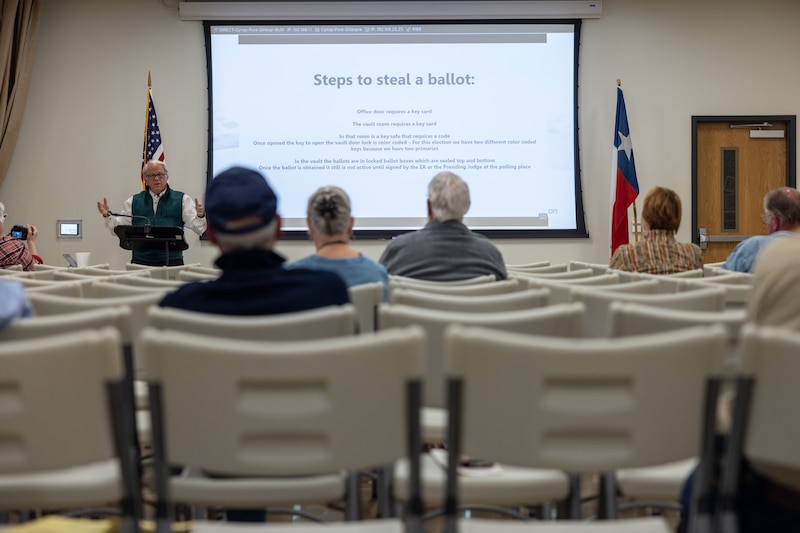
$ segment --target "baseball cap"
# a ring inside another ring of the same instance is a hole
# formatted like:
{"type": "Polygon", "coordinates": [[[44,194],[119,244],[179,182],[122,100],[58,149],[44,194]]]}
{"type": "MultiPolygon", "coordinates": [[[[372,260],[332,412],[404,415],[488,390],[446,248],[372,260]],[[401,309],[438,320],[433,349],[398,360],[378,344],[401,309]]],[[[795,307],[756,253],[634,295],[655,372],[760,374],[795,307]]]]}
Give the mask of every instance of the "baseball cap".
{"type": "Polygon", "coordinates": [[[209,223],[217,233],[234,234],[246,234],[266,226],[275,218],[277,207],[277,197],[267,182],[266,177],[254,170],[242,167],[232,167],[219,174],[213,179],[206,192],[205,209],[209,223]]]}

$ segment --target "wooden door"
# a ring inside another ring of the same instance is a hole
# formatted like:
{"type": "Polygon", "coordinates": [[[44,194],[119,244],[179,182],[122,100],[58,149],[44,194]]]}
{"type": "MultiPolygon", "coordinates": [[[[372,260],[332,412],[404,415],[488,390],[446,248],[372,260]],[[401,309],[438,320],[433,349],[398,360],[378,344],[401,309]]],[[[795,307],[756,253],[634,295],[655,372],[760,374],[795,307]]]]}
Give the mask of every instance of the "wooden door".
{"type": "Polygon", "coordinates": [[[695,117],[693,121],[693,218],[695,241],[703,247],[704,263],[723,262],[737,243],[752,235],[767,234],[767,229],[759,217],[763,212],[763,197],[771,190],[785,185],[794,186],[794,117],[780,117],[786,120],[754,117],[703,118],[695,117]],[[752,126],[765,123],[769,125],[752,126]]]}

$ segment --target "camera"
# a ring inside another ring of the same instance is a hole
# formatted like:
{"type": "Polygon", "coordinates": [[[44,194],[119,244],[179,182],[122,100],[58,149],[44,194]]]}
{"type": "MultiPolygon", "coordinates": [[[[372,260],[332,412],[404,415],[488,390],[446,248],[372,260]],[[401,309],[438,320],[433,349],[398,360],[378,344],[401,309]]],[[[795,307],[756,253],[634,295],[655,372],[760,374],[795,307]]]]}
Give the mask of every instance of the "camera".
{"type": "Polygon", "coordinates": [[[16,239],[21,240],[27,240],[28,234],[28,228],[24,226],[16,225],[11,228],[11,236],[16,239]]]}

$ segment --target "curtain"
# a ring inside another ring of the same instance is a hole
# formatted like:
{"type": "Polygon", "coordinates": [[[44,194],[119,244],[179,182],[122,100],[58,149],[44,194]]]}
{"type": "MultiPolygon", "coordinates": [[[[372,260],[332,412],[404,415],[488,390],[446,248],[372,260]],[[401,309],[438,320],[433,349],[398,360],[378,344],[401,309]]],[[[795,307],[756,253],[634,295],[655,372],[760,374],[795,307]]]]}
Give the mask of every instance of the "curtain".
{"type": "Polygon", "coordinates": [[[30,81],[42,7],[42,0],[0,0],[0,67],[2,75],[2,83],[0,87],[0,186],[5,179],[19,134],[30,81]]]}

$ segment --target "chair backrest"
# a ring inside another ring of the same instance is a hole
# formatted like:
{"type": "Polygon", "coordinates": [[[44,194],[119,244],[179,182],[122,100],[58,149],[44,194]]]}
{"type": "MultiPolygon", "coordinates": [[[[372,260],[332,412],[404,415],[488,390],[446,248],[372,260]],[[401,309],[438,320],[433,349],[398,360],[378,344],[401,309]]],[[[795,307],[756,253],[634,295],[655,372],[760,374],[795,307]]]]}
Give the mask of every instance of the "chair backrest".
{"type": "Polygon", "coordinates": [[[124,344],[132,345],[132,363],[135,376],[143,376],[145,371],[141,364],[141,360],[137,355],[137,340],[138,332],[144,327],[146,320],[146,311],[150,306],[159,302],[163,297],[162,293],[155,292],[146,294],[103,298],[79,298],[34,292],[27,294],[37,315],[42,316],[69,313],[107,307],[128,306],[131,310],[130,320],[127,327],[121,331],[124,344]]]}
{"type": "Polygon", "coordinates": [[[116,454],[108,384],[121,381],[123,375],[119,333],[113,328],[108,327],[97,330],[78,330],[63,334],[46,335],[0,343],[0,361],[4,409],[0,409],[0,425],[3,429],[3,444],[0,448],[0,474],[27,473],[73,467],[113,458],[116,454]]]}
{"type": "Polygon", "coordinates": [[[475,313],[445,311],[426,309],[404,305],[382,304],[378,311],[380,329],[421,325],[427,333],[427,353],[424,389],[424,405],[432,407],[445,407],[444,387],[443,344],[445,329],[452,324],[473,325],[522,333],[535,333],[567,337],[576,337],[581,333],[584,314],[584,305],[572,303],[518,311],[475,313]]]}
{"type": "Polygon", "coordinates": [[[235,316],[196,312],[173,308],[155,306],[150,306],[146,313],[146,325],[154,329],[181,331],[185,333],[232,339],[270,341],[284,341],[351,336],[355,334],[356,314],[355,307],[351,304],[332,306],[285,314],[254,316],[235,316]]]}
{"type": "Polygon", "coordinates": [[[538,268],[550,266],[550,261],[539,261],[537,262],[526,263],[516,264],[506,264],[506,269],[516,269],[520,270],[538,268]]]}
{"type": "Polygon", "coordinates": [[[657,306],[636,303],[615,301],[609,305],[609,337],[621,337],[662,332],[701,325],[720,324],[726,327],[728,334],[728,354],[726,358],[726,363],[728,370],[732,371],[739,367],[738,359],[740,332],[747,318],[746,309],[726,309],[722,311],[704,311],[664,308],[657,306]]]}
{"type": "Polygon", "coordinates": [[[399,289],[425,290],[426,292],[433,293],[456,295],[478,295],[499,294],[513,292],[524,289],[521,280],[513,279],[504,280],[487,283],[465,285],[455,285],[442,283],[430,283],[423,285],[416,283],[408,283],[397,281],[390,281],[390,302],[392,291],[399,289]]]}
{"type": "MultiPolygon", "coordinates": [[[[677,287],[678,292],[696,290],[701,288],[714,287],[722,287],[725,292],[725,306],[728,308],[737,308],[741,309],[746,308],[753,288],[750,283],[738,281],[732,279],[728,282],[716,283],[712,281],[715,277],[710,278],[681,280],[677,287]]],[[[723,276],[718,277],[723,278],[723,276]]]]}
{"type": "Polygon", "coordinates": [[[592,277],[595,272],[591,269],[588,268],[584,269],[571,270],[560,272],[555,272],[539,273],[527,271],[518,271],[510,270],[508,275],[527,279],[536,279],[557,280],[562,279],[567,280],[587,278],[592,277]]]}
{"type": "Polygon", "coordinates": [[[569,269],[569,264],[565,263],[559,263],[555,264],[549,264],[541,266],[511,265],[506,265],[507,272],[517,272],[542,273],[548,273],[567,272],[569,269]]]}
{"type": "MultiPolygon", "coordinates": [[[[121,333],[129,328],[131,309],[127,306],[117,306],[113,307],[101,307],[68,313],[51,315],[20,318],[15,320],[5,328],[0,331],[0,341],[5,341],[27,339],[33,339],[50,335],[62,334],[85,329],[100,329],[104,327],[113,327],[121,333]]],[[[125,339],[121,337],[119,342],[124,343],[125,339]]]]}
{"type": "Polygon", "coordinates": [[[596,263],[581,261],[573,260],[568,263],[569,267],[569,270],[580,270],[588,268],[593,270],[595,276],[605,274],[608,270],[608,263],[596,263]]]}
{"type": "MultiPolygon", "coordinates": [[[[550,303],[566,303],[572,300],[571,293],[571,289],[575,287],[617,285],[620,277],[616,274],[601,274],[595,276],[572,279],[562,279],[530,278],[526,280],[529,288],[547,288],[551,293],[550,303]]],[[[627,286],[619,288],[622,290],[629,289],[632,287],[627,286]]],[[[634,291],[637,285],[633,285],[634,291]]]]}
{"type": "Polygon", "coordinates": [[[200,281],[213,280],[218,278],[222,271],[216,272],[202,272],[188,269],[184,269],[177,273],[177,279],[183,281],[200,281]]]}
{"type": "Polygon", "coordinates": [[[23,283],[26,293],[36,292],[61,295],[75,297],[83,297],[83,282],[53,281],[44,281],[40,284],[33,284],[23,283]]]}
{"type": "Polygon", "coordinates": [[[415,418],[417,431],[419,410],[407,412],[408,383],[419,381],[423,371],[424,333],[421,328],[409,328],[334,339],[282,342],[258,342],[207,337],[187,333],[146,328],[142,334],[144,352],[151,375],[151,407],[157,412],[162,405],[165,444],[161,445],[154,425],[154,444],[158,462],[187,465],[215,473],[245,476],[276,476],[327,473],[385,465],[410,453],[406,418],[415,418]]]}
{"type": "Polygon", "coordinates": [[[145,270],[149,270],[152,278],[164,280],[176,280],[178,272],[189,268],[193,266],[200,266],[199,263],[188,264],[184,265],[166,266],[151,266],[132,263],[127,263],[124,268],[129,271],[145,270]]]}
{"type": "Polygon", "coordinates": [[[368,332],[375,331],[376,327],[377,307],[384,301],[385,287],[382,282],[371,282],[348,287],[349,299],[356,309],[359,327],[359,332],[368,332]]]}
{"type": "Polygon", "coordinates": [[[446,334],[446,370],[453,383],[448,389],[451,402],[448,448],[461,434],[461,442],[452,451],[508,464],[577,472],[606,472],[624,468],[658,465],[695,456],[700,451],[701,435],[709,434],[704,414],[711,410],[706,398],[708,382],[720,377],[727,334],[723,326],[714,325],[651,335],[616,339],[575,340],[501,332],[483,328],[451,327],[446,334]]]}
{"type": "Polygon", "coordinates": [[[450,286],[471,285],[487,283],[493,283],[497,280],[494,274],[487,274],[459,280],[443,281],[435,281],[425,280],[403,276],[389,275],[390,284],[398,283],[430,285],[439,286],[450,286]]]}
{"type": "Polygon", "coordinates": [[[395,289],[391,295],[391,303],[445,311],[485,313],[531,309],[548,305],[551,292],[545,288],[541,288],[503,294],[489,295],[458,295],[429,293],[422,290],[404,289],[395,289]]]}
{"type": "Polygon", "coordinates": [[[125,285],[143,287],[165,287],[175,289],[183,285],[187,282],[185,281],[174,279],[163,279],[140,276],[117,276],[113,277],[107,278],[102,281],[112,282],[125,285]]]}
{"type": "Polygon", "coordinates": [[[93,298],[102,298],[149,294],[159,294],[162,296],[176,288],[169,286],[159,286],[129,285],[118,283],[105,279],[100,279],[91,283],[91,293],[93,298]]]}
{"type": "MultiPolygon", "coordinates": [[[[611,302],[616,301],[630,302],[666,308],[702,311],[722,311],[725,307],[725,292],[724,288],[708,287],[710,288],[671,294],[644,294],[607,290],[598,288],[584,289],[573,289],[572,297],[574,301],[579,301],[584,303],[586,307],[586,319],[584,323],[584,337],[606,337],[609,333],[610,323],[608,310],[611,302]]],[[[658,288],[658,282],[653,280],[654,288],[658,288]]]]}

